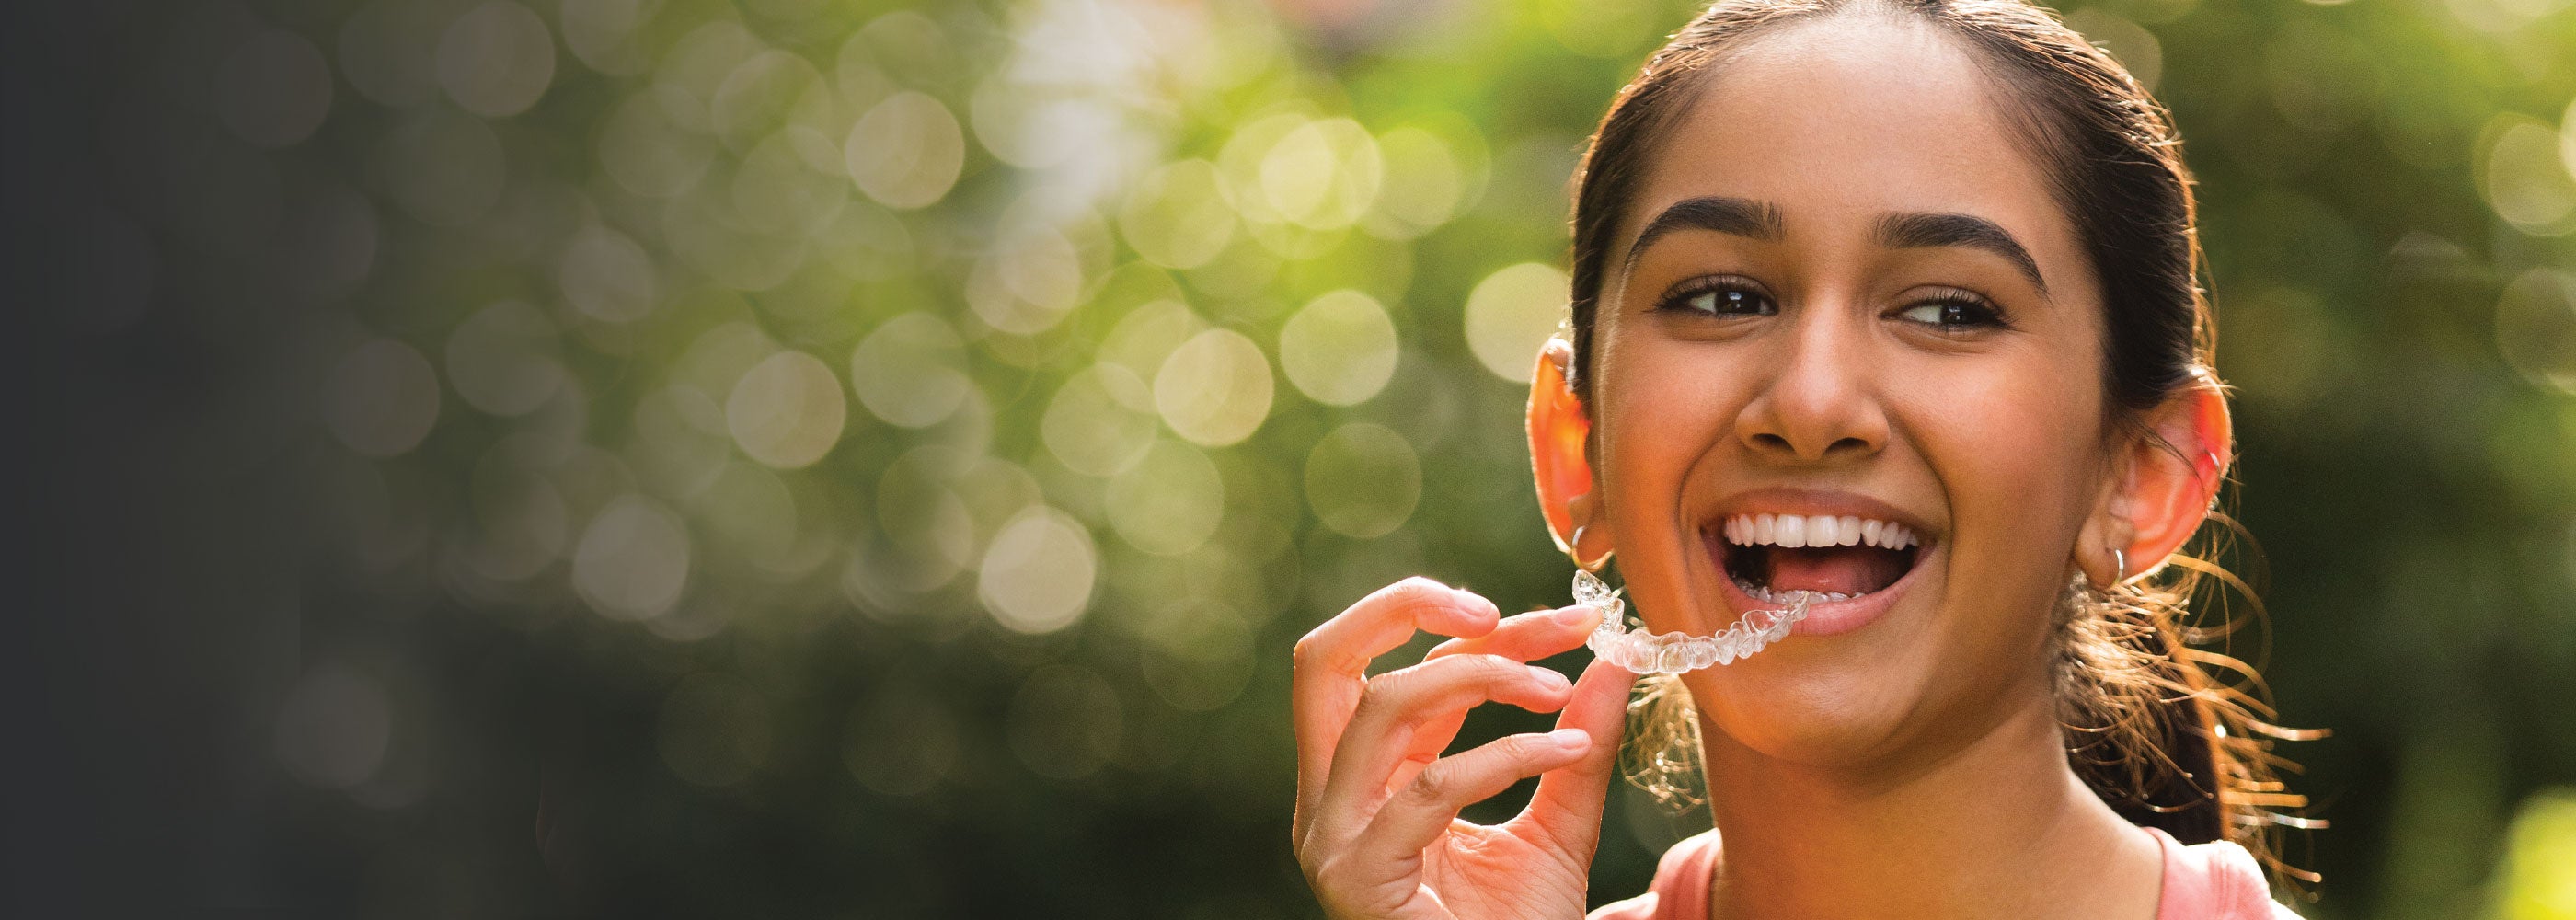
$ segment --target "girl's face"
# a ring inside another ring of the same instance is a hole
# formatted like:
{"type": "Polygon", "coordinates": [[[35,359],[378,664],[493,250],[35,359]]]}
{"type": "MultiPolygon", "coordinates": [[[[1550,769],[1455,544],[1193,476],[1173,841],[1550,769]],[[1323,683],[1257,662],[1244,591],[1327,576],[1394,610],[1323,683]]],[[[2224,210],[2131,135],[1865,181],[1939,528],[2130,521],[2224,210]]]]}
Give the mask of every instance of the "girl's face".
{"type": "Polygon", "coordinates": [[[2049,611],[2066,582],[2079,532],[2104,501],[2107,470],[2102,308],[2072,224],[2050,194],[2047,175],[2010,127],[2011,110],[1964,47],[1920,24],[1842,17],[1765,36],[1723,65],[1657,138],[1609,253],[1595,327],[1592,393],[1594,527],[1605,527],[1640,615],[1654,632],[1716,633],[1762,602],[1759,592],[1803,589],[1856,596],[1815,606],[1790,638],[1740,663],[1687,675],[1703,713],[1733,739],[1775,758],[1851,765],[1977,737],[1993,722],[2047,698],[2049,611]],[[1833,547],[1810,546],[1823,519],[1833,547]]]}

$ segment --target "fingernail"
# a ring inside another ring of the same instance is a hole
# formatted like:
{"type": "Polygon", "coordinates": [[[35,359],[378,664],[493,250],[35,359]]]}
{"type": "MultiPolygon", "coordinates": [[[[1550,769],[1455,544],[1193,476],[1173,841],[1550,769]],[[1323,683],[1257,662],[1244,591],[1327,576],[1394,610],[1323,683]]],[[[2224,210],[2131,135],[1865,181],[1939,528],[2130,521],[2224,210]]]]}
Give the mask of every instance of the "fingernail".
{"type": "Polygon", "coordinates": [[[1544,685],[1554,690],[1568,689],[1572,685],[1564,675],[1549,668],[1534,665],[1529,667],[1534,676],[1544,685]]]}
{"type": "Polygon", "coordinates": [[[1575,728],[1565,728],[1552,731],[1548,734],[1548,740],[1559,747],[1568,749],[1580,747],[1588,743],[1590,739],[1588,732],[1575,728]]]}
{"type": "Polygon", "coordinates": [[[1561,622],[1572,623],[1583,622],[1592,619],[1598,615],[1598,611],[1588,606],[1580,605],[1576,605],[1557,609],[1556,616],[1561,622]]]}

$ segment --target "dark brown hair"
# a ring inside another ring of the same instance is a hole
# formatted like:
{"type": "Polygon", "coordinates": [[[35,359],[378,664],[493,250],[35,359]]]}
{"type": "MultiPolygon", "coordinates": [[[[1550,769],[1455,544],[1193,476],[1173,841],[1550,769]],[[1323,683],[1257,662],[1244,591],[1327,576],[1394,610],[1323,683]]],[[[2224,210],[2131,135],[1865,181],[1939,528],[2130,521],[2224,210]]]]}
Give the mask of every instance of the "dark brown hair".
{"type": "MultiPolygon", "coordinates": [[[[2104,386],[2116,428],[2136,433],[2140,416],[2211,373],[2215,323],[2198,279],[2203,268],[2191,179],[2167,113],[2123,67],[2045,10],[2012,0],[1720,0],[1673,36],[1618,95],[1593,137],[1580,171],[1573,220],[1571,318],[1576,392],[1590,398],[1593,326],[1610,250],[1653,145],[1702,88],[1750,38],[1796,23],[1849,13],[1909,17],[1965,42],[1991,77],[2015,130],[2048,171],[2053,197],[2071,219],[2099,286],[2107,321],[2104,386]]],[[[2241,625],[2232,617],[2204,627],[2189,613],[2195,596],[2232,589],[2262,611],[2251,587],[2212,561],[2226,534],[2243,532],[2223,514],[2199,547],[2163,561],[2158,574],[2098,595],[2070,591],[2056,621],[2057,691],[2071,764],[2097,794],[2133,823],[2162,828],[2185,844],[2228,839],[2246,845],[2276,874],[2314,883],[2318,875],[2290,867],[2278,854],[2272,828],[2323,826],[2287,813],[2305,806],[2305,797],[2286,792],[2273,771],[2296,768],[2270,751],[2273,739],[2305,740],[2324,733],[2279,728],[2254,665],[2192,645],[2227,638],[2241,625]]],[[[1652,679],[1632,710],[1643,717],[1630,752],[1632,777],[1657,794],[1689,797],[1670,777],[1695,772],[1697,722],[1677,681],[1652,679]]]]}

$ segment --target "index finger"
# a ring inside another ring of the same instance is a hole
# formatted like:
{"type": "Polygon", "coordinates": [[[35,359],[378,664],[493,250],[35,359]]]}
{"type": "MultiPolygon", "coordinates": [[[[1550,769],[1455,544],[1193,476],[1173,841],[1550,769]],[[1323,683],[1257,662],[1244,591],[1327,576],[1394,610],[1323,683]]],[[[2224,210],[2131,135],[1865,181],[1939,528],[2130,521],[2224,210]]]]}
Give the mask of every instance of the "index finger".
{"type": "Polygon", "coordinates": [[[1479,637],[1453,639],[1436,646],[1425,655],[1425,660],[1455,654],[1494,654],[1522,661],[1532,661],[1579,647],[1599,622],[1602,615],[1598,609],[1582,604],[1548,610],[1538,610],[1503,618],[1495,629],[1479,637]]]}
{"type": "Polygon", "coordinates": [[[1349,721],[1366,685],[1366,668],[1371,660],[1405,643],[1419,630],[1455,637],[1475,637],[1491,632],[1499,620],[1499,608],[1483,597],[1418,575],[1378,590],[1315,628],[1296,644],[1292,681],[1292,721],[1299,754],[1299,784],[1295,831],[1300,841],[1323,788],[1340,734],[1349,721]]]}

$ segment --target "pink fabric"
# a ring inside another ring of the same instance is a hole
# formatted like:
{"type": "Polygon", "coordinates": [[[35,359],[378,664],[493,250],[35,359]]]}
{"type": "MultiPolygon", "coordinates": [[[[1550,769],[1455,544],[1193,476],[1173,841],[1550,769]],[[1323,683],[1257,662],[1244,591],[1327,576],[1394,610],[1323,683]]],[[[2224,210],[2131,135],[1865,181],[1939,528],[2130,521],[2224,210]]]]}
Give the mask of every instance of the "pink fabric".
{"type": "MultiPolygon", "coordinates": [[[[2184,846],[2161,829],[2141,828],[2157,838],[2163,851],[2163,878],[2156,920],[2300,920],[2289,908],[2271,900],[2265,879],[2252,855],[2238,844],[2221,841],[2184,846]]],[[[1708,897],[1719,852],[1718,833],[1713,829],[1678,842],[1661,857],[1648,893],[1596,908],[1586,920],[1705,920],[1709,915],[1708,897]]]]}

